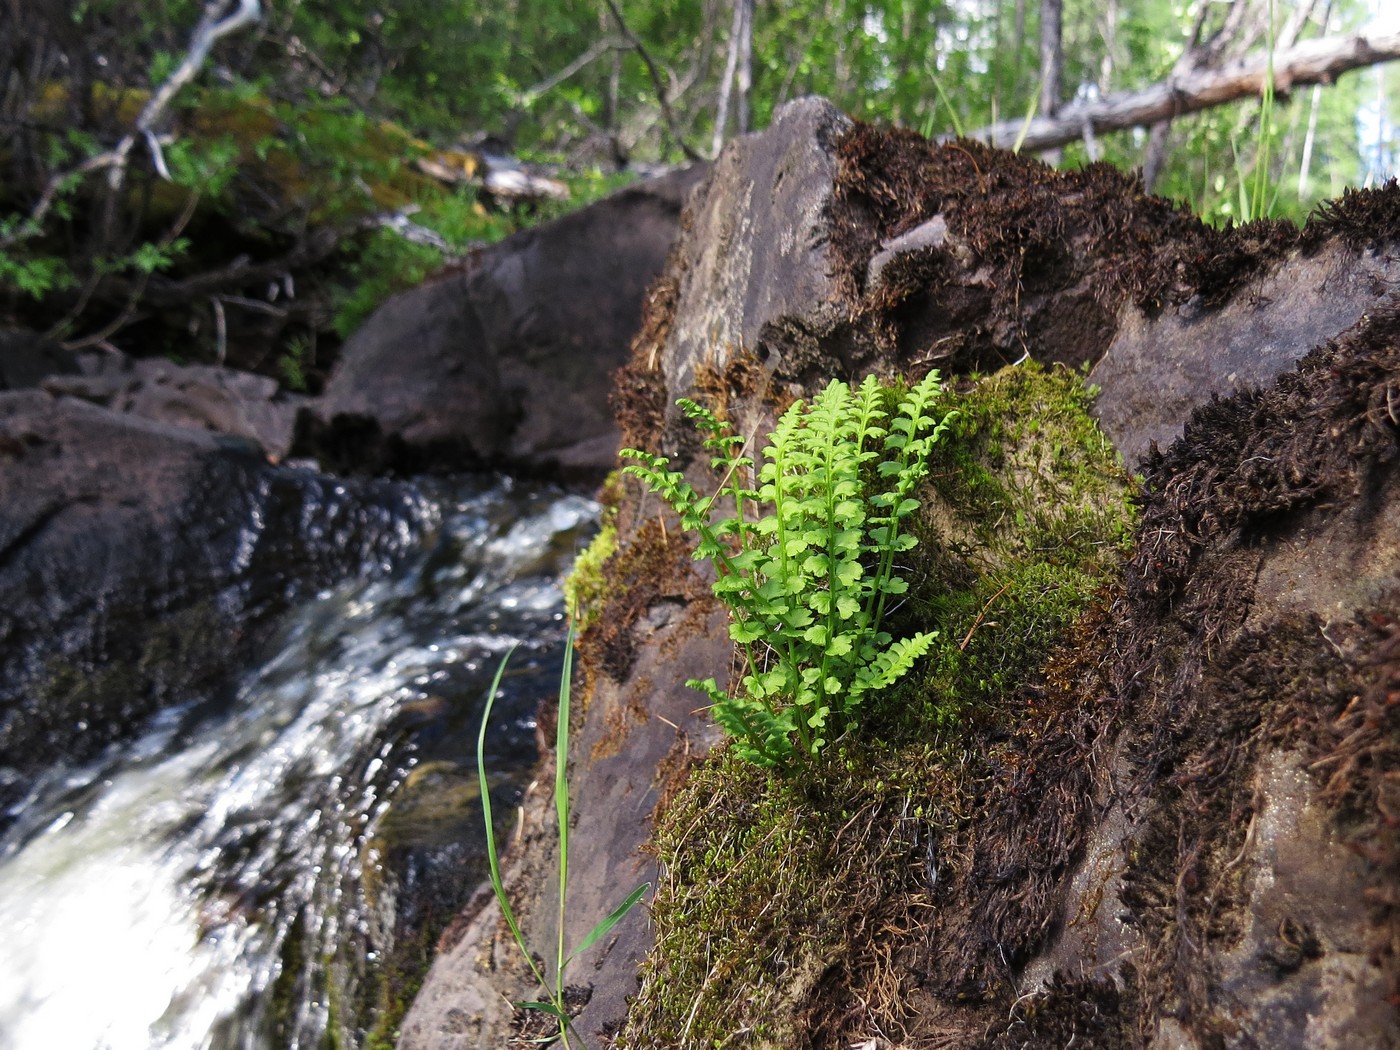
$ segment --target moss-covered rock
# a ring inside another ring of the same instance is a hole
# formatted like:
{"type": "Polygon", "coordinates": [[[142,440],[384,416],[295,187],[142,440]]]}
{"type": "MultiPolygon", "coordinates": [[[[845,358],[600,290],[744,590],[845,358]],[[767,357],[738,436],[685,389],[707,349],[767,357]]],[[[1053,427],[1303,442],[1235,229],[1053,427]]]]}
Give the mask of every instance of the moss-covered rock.
{"type": "MultiPolygon", "coordinates": [[[[609,486],[618,536],[601,613],[580,641],[591,697],[576,710],[574,882],[592,887],[564,922],[583,932],[638,875],[656,877],[655,937],[633,922],[583,963],[593,998],[575,1018],[581,1036],[640,1047],[1170,1047],[1400,1045],[1393,1009],[1397,964],[1394,825],[1397,555],[1395,317],[1372,285],[1370,315],[1266,391],[1208,402],[1231,385],[1226,354],[1200,354],[1190,398],[1153,404],[1154,388],[1132,390],[1153,425],[1175,414],[1185,437],[1133,480],[1093,421],[1079,371],[1113,345],[1130,303],[1149,347],[1152,324],[1212,315],[1307,251],[1361,254],[1354,218],[1396,201],[1393,191],[1350,202],[1330,229],[1269,224],[1215,232],[1106,167],[1065,174],[970,143],[929,144],[907,133],[850,125],[808,100],[766,134],[732,146],[700,193],[617,386],[624,442],[669,456],[701,492],[717,487],[709,454],[670,403],[694,396],[759,441],[785,406],[839,377],[917,378],[940,365],[964,413],[921,490],[920,546],[905,555],[903,629],[941,631],[936,651],[813,766],[784,776],[743,764],[707,731],[686,678],[726,675],[733,652],[676,520],[639,492],[609,486]]],[[[513,1029],[501,1001],[531,991],[503,952],[488,908],[434,969],[401,1046],[502,1045],[513,1029]]],[[[506,883],[544,944],[552,934],[548,800],[530,802],[506,883]]]]}
{"type": "Polygon", "coordinates": [[[925,948],[930,915],[959,860],[943,853],[981,812],[983,787],[1008,752],[996,740],[1037,715],[1028,698],[1043,690],[1046,658],[1115,572],[1131,527],[1130,482],[1088,414],[1089,396],[1076,373],[1029,364],[967,381],[950,402],[958,414],[950,434],[936,446],[915,529],[921,545],[903,555],[911,588],[895,619],[907,629],[938,629],[939,637],[915,673],[870,705],[859,726],[816,764],[780,776],[749,767],[725,747],[704,758],[658,817],[654,846],[666,878],[652,908],[658,940],[620,1042],[628,1047],[834,1045],[863,1031],[896,1031],[909,1019],[910,967],[925,948]]]}

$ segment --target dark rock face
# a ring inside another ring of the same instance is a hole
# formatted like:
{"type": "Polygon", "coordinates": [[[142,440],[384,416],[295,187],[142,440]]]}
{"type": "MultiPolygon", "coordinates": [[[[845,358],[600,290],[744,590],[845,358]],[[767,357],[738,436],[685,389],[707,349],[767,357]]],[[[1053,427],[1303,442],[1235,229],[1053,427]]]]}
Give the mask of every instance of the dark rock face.
{"type": "MultiPolygon", "coordinates": [[[[1118,581],[1095,601],[1041,674],[959,741],[969,778],[950,819],[915,836],[937,846],[938,880],[917,885],[918,928],[883,933],[882,950],[897,962],[903,1044],[1009,1048],[1400,1047],[1400,922],[1396,779],[1400,777],[1400,532],[1400,312],[1389,300],[1393,266],[1365,231],[1396,228],[1400,190],[1352,195],[1303,232],[1273,222],[1216,232],[1104,167],[1064,174],[966,142],[939,146],[845,122],[818,100],[782,111],[768,132],[731,144],[692,203],[688,230],[654,293],[617,395],[625,442],[665,453],[699,480],[710,457],[668,406],[677,395],[695,396],[734,421],[739,433],[762,433],[790,396],[808,396],[832,375],[980,370],[1021,359],[1097,366],[1101,419],[1130,460],[1179,432],[1180,441],[1146,460],[1141,524],[1118,581]]],[[[708,741],[694,722],[676,717],[695,665],[729,649],[693,576],[648,558],[657,510],[615,491],[619,535],[603,632],[579,643],[597,653],[576,738],[608,745],[574,755],[575,806],[590,833],[575,836],[570,878],[619,898],[649,868],[639,853],[655,785],[666,785],[708,741]],[[674,750],[659,765],[651,735],[668,725],[674,750]]],[[[507,1001],[535,994],[483,894],[448,940],[403,1031],[403,1048],[498,1047],[511,1035],[507,1001]]],[[[835,960],[819,980],[792,986],[787,1027],[829,1038],[799,1045],[860,1045],[867,1037],[858,975],[835,960]]],[[[543,946],[552,939],[550,803],[544,791],[524,806],[524,837],[507,877],[525,927],[543,946]]],[[[574,975],[592,994],[576,1023],[585,1039],[621,1025],[647,934],[634,928],[574,975]]],[[[699,1046],[686,1032],[627,1032],[628,1046],[699,1046]]],[[[585,930],[607,912],[597,894],[566,921],[585,930]]]]}
{"type": "Polygon", "coordinates": [[[512,468],[538,473],[599,477],[613,466],[618,437],[608,404],[610,373],[624,362],[648,283],[659,273],[673,241],[684,195],[703,173],[693,169],[626,189],[589,207],[485,249],[463,269],[396,297],[379,310],[343,347],[340,360],[315,408],[304,416],[299,447],[334,468],[369,470],[512,468]]]}
{"type": "Polygon", "coordinates": [[[0,328],[0,391],[30,388],[38,385],[41,380],[54,374],[78,372],[78,364],[74,356],[35,332],[24,329],[0,328]]]}
{"type": "Polygon", "coordinates": [[[0,801],[11,801],[26,776],[62,755],[81,761],[172,699],[221,687],[257,642],[268,618],[297,597],[356,572],[371,572],[397,556],[431,515],[410,487],[384,482],[352,484],[270,466],[253,441],[160,424],[38,391],[0,394],[0,754],[5,755],[0,801]]]}

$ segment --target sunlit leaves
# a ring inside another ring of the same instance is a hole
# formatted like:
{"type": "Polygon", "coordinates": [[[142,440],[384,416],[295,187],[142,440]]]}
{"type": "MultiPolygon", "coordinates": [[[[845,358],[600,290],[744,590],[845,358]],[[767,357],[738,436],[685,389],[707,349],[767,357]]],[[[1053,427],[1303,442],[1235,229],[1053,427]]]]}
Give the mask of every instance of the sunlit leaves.
{"type": "Polygon", "coordinates": [[[855,727],[854,714],[867,693],[884,688],[904,674],[935,639],[932,631],[896,641],[882,628],[888,598],[905,594],[910,586],[896,571],[895,556],[917,542],[902,526],[921,505],[912,493],[924,474],[932,445],[943,437],[955,413],[940,409],[939,376],[934,372],[913,388],[897,395],[870,376],[855,390],[835,380],[808,404],[796,403],[780,418],[758,465],[744,453],[746,442],[706,408],[683,398],[679,408],[701,431],[722,480],[716,495],[702,498],[681,473],[670,469],[668,459],[638,450],[624,450],[625,472],[640,478],[676,511],[685,527],[697,534],[695,557],[715,564],[714,593],[731,611],[730,637],[743,649],[746,671],[732,690],[720,690],[713,678],[689,683],[710,697],[716,722],[733,737],[738,754],[761,765],[782,766],[818,752],[828,740],[855,727]]]}

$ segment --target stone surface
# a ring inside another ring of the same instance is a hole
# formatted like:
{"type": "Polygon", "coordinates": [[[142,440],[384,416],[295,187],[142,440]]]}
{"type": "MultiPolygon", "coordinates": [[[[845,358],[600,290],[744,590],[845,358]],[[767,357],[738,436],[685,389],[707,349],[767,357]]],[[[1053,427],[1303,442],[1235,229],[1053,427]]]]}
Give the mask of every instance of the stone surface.
{"type": "Polygon", "coordinates": [[[909,231],[881,242],[880,250],[871,259],[866,270],[866,287],[877,288],[881,283],[881,277],[889,264],[902,256],[929,249],[943,249],[948,242],[948,227],[945,218],[940,214],[909,231]]]}
{"type": "Polygon", "coordinates": [[[837,170],[836,139],[853,125],[825,99],[805,98],[779,108],[768,130],[728,142],[692,208],[689,233],[680,248],[678,296],[663,366],[668,390],[689,390],[697,366],[704,361],[721,367],[735,349],[746,348],[786,373],[799,372],[811,356],[830,361],[832,349],[821,346],[846,325],[831,246],[830,213],[837,170]]]}
{"type": "Polygon", "coordinates": [[[1387,252],[1360,252],[1334,241],[1312,255],[1294,252],[1251,281],[1247,289],[1222,307],[1211,309],[1194,300],[1150,318],[1134,306],[1124,307],[1114,341],[1092,370],[1091,380],[1102,388],[1094,414],[1132,467],[1155,441],[1163,446],[1180,436],[1183,423],[1193,409],[1211,398],[1269,384],[1277,375],[1288,370],[1308,351],[1351,327],[1400,280],[1400,260],[1387,252]]]}
{"type": "Polygon", "coordinates": [[[14,390],[34,387],[47,376],[58,373],[78,373],[78,364],[74,355],[36,332],[21,328],[0,328],[0,390],[14,390]]]}
{"type": "Polygon", "coordinates": [[[347,343],[320,399],[303,418],[300,447],[333,467],[358,470],[498,468],[598,478],[615,464],[617,433],[608,404],[611,372],[625,361],[629,340],[640,322],[643,293],[661,269],[676,234],[683,197],[704,172],[692,168],[623,190],[597,203],[484,249],[461,269],[398,296],[381,307],[347,343]]]}
{"type": "Polygon", "coordinates": [[[84,360],[81,374],[50,375],[39,384],[53,394],[73,396],[116,411],[167,424],[250,439],[273,461],[282,460],[290,450],[298,408],[308,399],[281,391],[275,379],[227,368],[205,365],[180,365],[163,358],[134,359],[116,352],[93,355],[84,360]]]}

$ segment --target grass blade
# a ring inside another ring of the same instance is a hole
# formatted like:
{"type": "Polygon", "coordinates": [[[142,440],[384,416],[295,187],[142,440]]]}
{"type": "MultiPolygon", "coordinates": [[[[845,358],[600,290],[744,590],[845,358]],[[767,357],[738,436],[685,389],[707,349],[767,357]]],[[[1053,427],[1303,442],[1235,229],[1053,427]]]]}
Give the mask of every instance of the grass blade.
{"type": "Polygon", "coordinates": [[[558,929],[555,982],[556,997],[562,994],[564,983],[564,969],[568,961],[565,954],[565,927],[569,848],[569,826],[570,812],[567,763],[569,751],[571,682],[574,647],[574,627],[570,619],[566,641],[558,697],[555,763],[556,767],[555,790],[555,803],[558,822],[559,849],[560,855],[559,870],[558,929]]]}
{"type": "Polygon", "coordinates": [[[572,952],[566,962],[571,961],[606,936],[635,906],[650,887],[650,883],[644,883],[635,889],[623,903],[598,924],[594,928],[572,952]]]}
{"type": "Polygon", "coordinates": [[[503,657],[493,679],[484,708],[477,743],[477,762],[481,804],[484,818],[490,882],[512,935],[535,977],[545,991],[549,990],[543,976],[535,965],[505,892],[501,875],[489,790],[484,759],[486,733],[491,713],[506,667],[516,646],[512,646],[503,657]]]}
{"type": "Polygon", "coordinates": [[[569,1014],[553,1003],[545,1001],[521,1001],[513,1004],[517,1009],[526,1010],[532,1010],[551,1015],[567,1023],[570,1019],[569,1014]]]}

